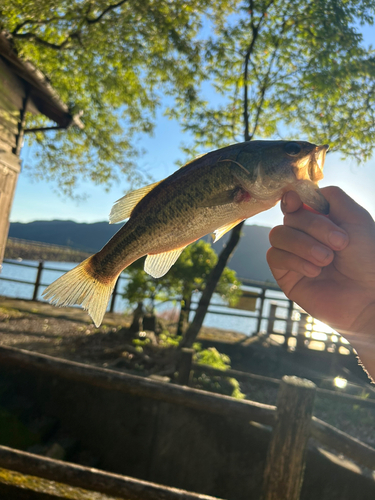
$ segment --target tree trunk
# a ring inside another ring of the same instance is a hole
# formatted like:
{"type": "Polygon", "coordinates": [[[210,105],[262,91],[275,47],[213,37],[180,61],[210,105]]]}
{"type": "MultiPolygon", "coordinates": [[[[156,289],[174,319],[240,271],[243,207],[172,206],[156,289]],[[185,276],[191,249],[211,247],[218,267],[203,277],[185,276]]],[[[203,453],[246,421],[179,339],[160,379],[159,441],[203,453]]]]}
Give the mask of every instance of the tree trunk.
{"type": "Polygon", "coordinates": [[[182,348],[191,347],[195,340],[201,328],[210,303],[210,301],[223,271],[226,266],[229,259],[240,239],[240,235],[243,224],[243,221],[232,230],[231,235],[226,246],[223,249],[219,256],[218,262],[217,263],[210,273],[207,279],[206,285],[198,305],[194,319],[188,328],[179,347],[182,348]]]}
{"type": "Polygon", "coordinates": [[[181,301],[181,308],[179,317],[177,330],[176,334],[180,336],[182,336],[185,330],[188,323],[189,316],[191,304],[191,295],[183,296],[183,297],[181,301]]]}
{"type": "Polygon", "coordinates": [[[145,314],[144,310],[143,303],[144,302],[140,301],[137,306],[133,313],[133,320],[131,326],[129,327],[129,331],[135,333],[143,330],[143,319],[145,314]]]}

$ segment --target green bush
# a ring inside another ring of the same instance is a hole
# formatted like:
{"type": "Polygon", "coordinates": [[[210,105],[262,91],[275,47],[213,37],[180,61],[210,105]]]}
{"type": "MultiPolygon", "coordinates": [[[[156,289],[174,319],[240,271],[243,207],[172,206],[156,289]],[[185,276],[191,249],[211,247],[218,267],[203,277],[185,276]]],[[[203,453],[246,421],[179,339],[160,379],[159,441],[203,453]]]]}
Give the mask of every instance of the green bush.
{"type": "MultiPolygon", "coordinates": [[[[193,380],[193,384],[195,388],[230,396],[239,399],[243,399],[245,396],[241,393],[239,383],[235,378],[222,376],[214,376],[200,371],[199,374],[194,373],[193,380]]],[[[194,347],[197,351],[194,357],[194,361],[199,364],[207,365],[213,368],[219,369],[224,371],[230,368],[230,358],[225,354],[218,352],[216,348],[210,348],[202,350],[200,344],[195,344],[194,347]]]]}

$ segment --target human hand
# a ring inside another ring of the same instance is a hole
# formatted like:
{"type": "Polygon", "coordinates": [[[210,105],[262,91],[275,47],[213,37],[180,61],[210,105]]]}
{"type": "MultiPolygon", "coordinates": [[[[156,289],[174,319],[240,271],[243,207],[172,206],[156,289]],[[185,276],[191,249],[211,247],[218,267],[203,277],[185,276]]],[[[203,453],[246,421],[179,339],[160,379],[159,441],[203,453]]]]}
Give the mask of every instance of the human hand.
{"type": "Polygon", "coordinates": [[[268,263],[275,278],[284,293],[314,317],[326,323],[344,335],[358,351],[362,359],[361,351],[369,342],[375,346],[375,224],[369,213],[337,187],[328,187],[320,190],[330,204],[330,215],[326,217],[303,209],[301,200],[295,192],[287,192],[283,199],[284,225],[275,227],[270,233],[270,240],[272,247],[267,254],[268,263]]]}

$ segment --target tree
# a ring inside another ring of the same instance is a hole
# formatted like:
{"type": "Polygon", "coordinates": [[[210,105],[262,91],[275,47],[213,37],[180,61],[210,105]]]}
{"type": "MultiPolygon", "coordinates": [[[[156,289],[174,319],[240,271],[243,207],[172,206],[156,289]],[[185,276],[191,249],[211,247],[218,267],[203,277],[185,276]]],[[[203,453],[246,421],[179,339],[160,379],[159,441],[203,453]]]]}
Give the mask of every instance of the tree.
{"type": "MultiPolygon", "coordinates": [[[[128,300],[130,304],[146,303],[146,309],[153,314],[156,301],[168,301],[178,299],[182,302],[177,334],[182,335],[188,320],[193,292],[200,292],[204,290],[207,277],[209,273],[216,265],[218,258],[216,254],[209,243],[201,240],[186,248],[179,259],[166,275],[158,279],[154,279],[143,270],[143,260],[136,261],[125,271],[129,278],[123,293],[123,297],[128,300]]],[[[240,283],[236,278],[236,272],[226,267],[218,281],[215,291],[230,305],[235,305],[241,294],[240,283]]]]}
{"type": "MultiPolygon", "coordinates": [[[[20,56],[29,60],[48,76],[63,101],[69,104],[71,111],[83,111],[84,131],[78,130],[73,127],[68,130],[28,135],[30,142],[36,144],[34,165],[25,165],[35,177],[53,181],[64,194],[73,195],[80,178],[109,186],[121,177],[134,184],[142,176],[133,166],[139,151],[135,148],[133,139],[136,134],[152,132],[156,110],[164,95],[178,96],[187,101],[194,100],[196,86],[203,76],[201,69],[201,41],[197,36],[203,17],[211,2],[196,0],[118,0],[9,0],[1,6],[0,29],[8,32],[20,56]]],[[[42,126],[43,120],[27,115],[27,128],[42,126]]],[[[226,0],[219,0],[217,5],[226,5],[226,0]]]]}
{"type": "MultiPolygon", "coordinates": [[[[375,51],[364,46],[360,29],[363,23],[373,24],[375,2],[368,0],[301,0],[250,0],[234,2],[232,13],[214,18],[211,38],[206,42],[205,70],[211,82],[211,95],[204,86],[194,102],[178,101],[178,106],[169,111],[170,115],[182,121],[184,130],[194,135],[194,145],[184,146],[184,151],[200,151],[224,146],[231,142],[261,138],[298,136],[318,144],[331,144],[331,151],[341,151],[344,156],[351,156],[360,161],[370,158],[374,148],[375,116],[375,51]],[[216,96],[211,102],[206,96],[216,96]]],[[[221,254],[217,265],[210,274],[195,317],[186,334],[182,346],[191,346],[195,339],[203,322],[216,282],[240,238],[241,223],[233,231],[226,247],[221,254]]]]}

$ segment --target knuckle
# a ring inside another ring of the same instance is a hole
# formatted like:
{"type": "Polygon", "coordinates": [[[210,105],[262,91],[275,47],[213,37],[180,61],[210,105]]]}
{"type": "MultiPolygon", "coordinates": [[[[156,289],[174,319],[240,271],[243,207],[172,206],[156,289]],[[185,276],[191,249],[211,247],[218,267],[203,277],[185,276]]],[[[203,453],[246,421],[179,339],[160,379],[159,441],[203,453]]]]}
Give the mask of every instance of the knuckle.
{"type": "Polygon", "coordinates": [[[322,189],[329,197],[337,198],[341,198],[342,196],[346,196],[346,194],[342,189],[337,186],[329,186],[322,189]]]}
{"type": "Polygon", "coordinates": [[[272,246],[275,242],[276,242],[279,236],[283,229],[283,226],[279,226],[281,225],[277,226],[274,226],[276,227],[272,228],[269,234],[269,240],[272,246]]]}
{"type": "Polygon", "coordinates": [[[271,268],[275,268],[278,266],[280,266],[280,258],[279,253],[275,248],[271,247],[267,252],[266,255],[266,259],[268,264],[271,268]]]}
{"type": "Polygon", "coordinates": [[[307,222],[306,225],[307,232],[314,235],[320,231],[322,229],[324,221],[322,221],[322,217],[318,215],[312,214],[310,215],[312,215],[307,222]]]}
{"type": "Polygon", "coordinates": [[[294,218],[293,214],[285,214],[284,217],[283,221],[285,226],[293,226],[293,222],[294,218]]]}
{"type": "Polygon", "coordinates": [[[267,252],[266,253],[266,259],[269,265],[270,263],[271,265],[272,259],[273,248],[269,248],[267,252]]]}

